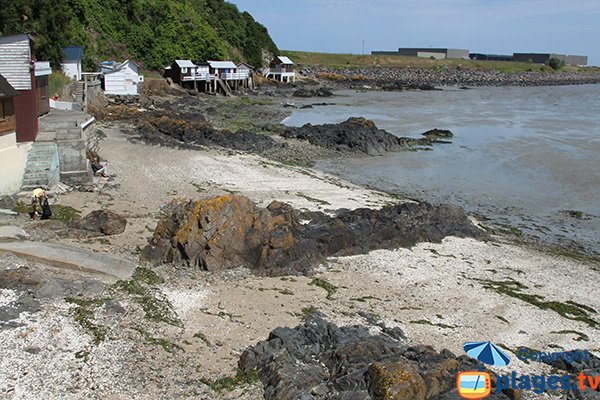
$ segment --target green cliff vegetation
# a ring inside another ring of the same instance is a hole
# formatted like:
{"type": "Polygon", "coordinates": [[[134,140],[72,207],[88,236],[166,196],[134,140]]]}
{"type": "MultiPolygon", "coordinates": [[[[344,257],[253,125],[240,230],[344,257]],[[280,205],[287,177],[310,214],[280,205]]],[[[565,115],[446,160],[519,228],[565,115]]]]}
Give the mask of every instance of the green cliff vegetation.
{"type": "Polygon", "coordinates": [[[246,12],[240,12],[236,6],[222,0],[13,0],[9,6],[0,8],[0,35],[29,32],[33,35],[37,59],[50,60],[54,67],[60,63],[62,55],[61,48],[70,45],[84,46],[84,65],[91,70],[98,61],[109,59],[123,60],[129,58],[138,62],[147,69],[160,70],[174,59],[191,59],[195,61],[210,59],[231,59],[235,61],[246,61],[256,66],[261,66],[263,52],[274,54],[278,49],[265,28],[246,12]]]}

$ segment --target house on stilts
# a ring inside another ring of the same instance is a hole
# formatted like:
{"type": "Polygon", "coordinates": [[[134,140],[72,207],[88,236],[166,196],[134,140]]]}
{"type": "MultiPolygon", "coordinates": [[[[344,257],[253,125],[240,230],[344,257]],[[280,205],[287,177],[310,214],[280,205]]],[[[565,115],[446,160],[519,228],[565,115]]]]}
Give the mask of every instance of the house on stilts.
{"type": "Polygon", "coordinates": [[[292,60],[285,56],[279,56],[270,62],[268,69],[267,67],[263,72],[263,75],[267,78],[273,79],[278,81],[287,83],[291,83],[295,82],[295,77],[294,64],[292,60]]]}
{"type": "Polygon", "coordinates": [[[174,82],[185,88],[192,89],[207,93],[222,93],[230,96],[234,90],[252,87],[252,67],[245,63],[237,65],[231,61],[217,61],[211,60],[196,64],[189,60],[175,60],[173,63],[164,69],[163,77],[169,78],[174,82]]]}

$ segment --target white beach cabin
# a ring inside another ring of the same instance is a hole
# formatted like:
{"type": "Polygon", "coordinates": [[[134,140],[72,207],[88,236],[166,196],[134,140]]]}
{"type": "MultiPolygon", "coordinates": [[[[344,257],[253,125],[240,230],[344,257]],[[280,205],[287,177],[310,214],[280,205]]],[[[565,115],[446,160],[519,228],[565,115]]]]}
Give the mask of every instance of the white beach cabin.
{"type": "Polygon", "coordinates": [[[103,87],[106,94],[113,95],[137,95],[139,92],[139,87],[144,80],[144,76],[138,74],[139,68],[134,62],[127,60],[120,64],[113,62],[104,62],[100,64],[100,71],[103,75],[103,87]]]}

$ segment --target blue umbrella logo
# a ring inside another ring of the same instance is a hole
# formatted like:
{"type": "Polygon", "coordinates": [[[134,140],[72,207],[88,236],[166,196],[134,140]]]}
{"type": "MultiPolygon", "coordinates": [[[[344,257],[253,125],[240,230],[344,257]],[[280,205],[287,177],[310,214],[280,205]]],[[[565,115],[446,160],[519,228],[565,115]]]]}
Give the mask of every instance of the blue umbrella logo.
{"type": "Polygon", "coordinates": [[[510,359],[499,347],[488,341],[484,342],[466,342],[463,347],[465,352],[470,356],[483,363],[495,366],[506,366],[510,363],[510,359]]]}

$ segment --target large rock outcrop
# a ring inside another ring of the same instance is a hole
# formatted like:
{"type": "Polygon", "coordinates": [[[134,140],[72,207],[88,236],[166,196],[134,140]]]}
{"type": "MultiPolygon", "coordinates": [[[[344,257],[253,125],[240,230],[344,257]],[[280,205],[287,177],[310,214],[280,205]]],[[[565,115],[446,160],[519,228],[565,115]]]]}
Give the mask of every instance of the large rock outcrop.
{"type": "Polygon", "coordinates": [[[274,202],[264,209],[260,209],[247,198],[240,196],[221,196],[214,199],[183,202],[174,205],[173,211],[159,222],[150,244],[144,249],[143,256],[150,260],[169,263],[183,262],[207,270],[216,270],[243,267],[251,268],[258,274],[308,273],[311,266],[323,259],[315,245],[304,236],[296,214],[290,205],[274,202]]]}
{"type": "Polygon", "coordinates": [[[321,213],[310,213],[310,222],[301,224],[298,213],[289,205],[275,201],[265,208],[259,208],[246,197],[229,195],[206,200],[174,202],[170,206],[170,210],[158,223],[152,238],[142,255],[145,259],[158,263],[184,263],[207,270],[215,270],[246,267],[261,275],[308,274],[328,256],[366,253],[375,249],[388,249],[411,246],[422,241],[439,242],[448,235],[481,238],[485,237],[484,233],[471,224],[462,209],[449,205],[436,206],[426,203],[406,203],[375,210],[371,209],[341,210],[335,218],[321,213]]]}
{"type": "MultiPolygon", "coordinates": [[[[429,146],[438,142],[438,138],[428,134],[430,130],[420,139],[395,136],[385,130],[377,128],[373,121],[360,117],[358,118],[350,118],[342,123],[317,125],[307,124],[301,127],[289,127],[282,133],[283,137],[309,141],[311,144],[342,152],[361,153],[372,155],[376,155],[391,151],[398,151],[421,146],[429,146]]],[[[453,135],[448,131],[443,131],[451,134],[445,138],[453,135]]]]}
{"type": "MultiPolygon", "coordinates": [[[[269,338],[244,351],[239,359],[239,369],[246,371],[256,369],[264,388],[264,395],[267,400],[327,399],[344,400],[381,400],[385,399],[420,400],[441,398],[457,399],[455,381],[458,372],[478,368],[476,361],[465,356],[457,357],[448,350],[437,352],[429,346],[410,346],[386,334],[372,335],[367,327],[357,325],[341,327],[326,321],[320,313],[314,313],[308,316],[304,324],[293,328],[277,328],[270,333],[269,338]]],[[[495,394],[490,398],[509,399],[504,394],[495,394]]]]}

